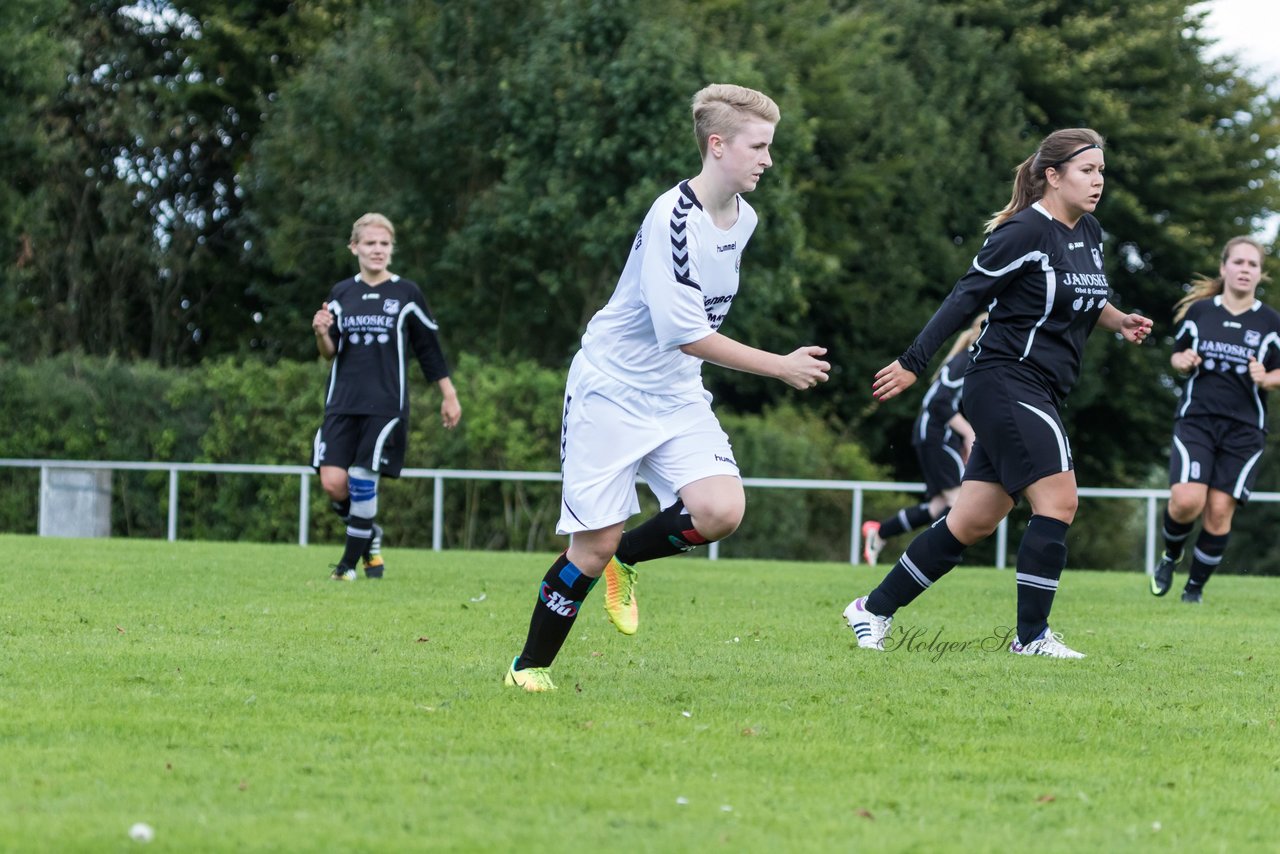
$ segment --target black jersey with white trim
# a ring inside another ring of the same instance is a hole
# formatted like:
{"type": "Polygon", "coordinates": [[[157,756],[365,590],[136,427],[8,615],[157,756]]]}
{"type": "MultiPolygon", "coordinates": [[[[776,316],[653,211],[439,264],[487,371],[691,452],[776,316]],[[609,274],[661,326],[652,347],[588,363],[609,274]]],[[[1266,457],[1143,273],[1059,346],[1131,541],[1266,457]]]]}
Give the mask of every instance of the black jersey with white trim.
{"type": "Polygon", "coordinates": [[[965,372],[971,359],[967,350],[954,355],[943,366],[923,398],[921,410],[914,425],[912,441],[913,446],[928,443],[948,443],[951,439],[952,431],[947,422],[959,411],[965,372]]]}
{"type": "Polygon", "coordinates": [[[1280,312],[1256,300],[1249,308],[1235,315],[1223,305],[1222,295],[1196,301],[1189,306],[1175,337],[1174,353],[1193,349],[1203,360],[1188,376],[1177,410],[1177,418],[1206,415],[1237,420],[1266,431],[1267,393],[1253,381],[1248,372],[1249,358],[1257,359],[1268,372],[1280,367],[1280,312]]]}
{"type": "Polygon", "coordinates": [[[417,283],[397,276],[371,287],[356,275],[334,285],[325,304],[336,318],[328,333],[336,346],[326,398],[325,414],[373,415],[408,418],[409,396],[406,385],[408,355],[412,350],[427,381],[435,382],[448,376],[449,371],[437,334],[438,327],[417,283]]]}
{"type": "Polygon", "coordinates": [[[1103,265],[1101,226],[1091,214],[1085,214],[1072,229],[1055,219],[1037,202],[1009,218],[990,234],[967,271],[898,362],[920,376],[939,346],[984,308],[990,313],[985,329],[972,349],[967,375],[1001,366],[1014,366],[1039,379],[1061,402],[1078,379],[1085,342],[1111,295],[1103,265]]]}

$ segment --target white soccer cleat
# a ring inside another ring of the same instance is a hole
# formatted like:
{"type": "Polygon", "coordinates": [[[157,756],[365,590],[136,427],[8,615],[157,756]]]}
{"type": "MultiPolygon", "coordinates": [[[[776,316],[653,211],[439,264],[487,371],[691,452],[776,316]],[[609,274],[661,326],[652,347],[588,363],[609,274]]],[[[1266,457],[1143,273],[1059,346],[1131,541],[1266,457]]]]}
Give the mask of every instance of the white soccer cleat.
{"type": "Polygon", "coordinates": [[[882,617],[871,613],[865,609],[866,597],[861,597],[850,603],[843,612],[844,618],[857,637],[858,647],[884,651],[883,641],[889,632],[893,617],[882,617]]]}
{"type": "Polygon", "coordinates": [[[1080,659],[1087,656],[1068,647],[1062,641],[1062,635],[1051,631],[1047,626],[1044,631],[1035,639],[1023,645],[1015,638],[1011,643],[1009,649],[1011,653],[1022,655],[1037,655],[1063,659],[1080,659]]]}

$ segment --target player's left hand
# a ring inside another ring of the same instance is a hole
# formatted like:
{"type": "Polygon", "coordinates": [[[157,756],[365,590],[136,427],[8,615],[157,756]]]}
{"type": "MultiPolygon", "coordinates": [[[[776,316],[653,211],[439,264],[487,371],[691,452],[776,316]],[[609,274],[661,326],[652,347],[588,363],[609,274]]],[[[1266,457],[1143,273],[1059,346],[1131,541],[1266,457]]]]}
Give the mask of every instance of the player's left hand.
{"type": "Polygon", "coordinates": [[[1135,313],[1125,315],[1121,322],[1120,331],[1125,340],[1131,343],[1141,345],[1149,336],[1153,327],[1153,323],[1151,319],[1135,313]]]}
{"type": "Polygon", "coordinates": [[[873,396],[876,400],[881,402],[891,399],[907,389],[917,381],[917,374],[903,367],[897,359],[890,364],[879,370],[875,376],[872,389],[873,396]]]}
{"type": "Polygon", "coordinates": [[[1248,364],[1248,370],[1251,380],[1260,387],[1264,387],[1267,372],[1264,366],[1254,358],[1250,356],[1248,364]]]}
{"type": "Polygon", "coordinates": [[[447,429],[453,429],[459,423],[461,416],[461,407],[456,397],[447,397],[442,401],[441,410],[442,424],[447,429]]]}

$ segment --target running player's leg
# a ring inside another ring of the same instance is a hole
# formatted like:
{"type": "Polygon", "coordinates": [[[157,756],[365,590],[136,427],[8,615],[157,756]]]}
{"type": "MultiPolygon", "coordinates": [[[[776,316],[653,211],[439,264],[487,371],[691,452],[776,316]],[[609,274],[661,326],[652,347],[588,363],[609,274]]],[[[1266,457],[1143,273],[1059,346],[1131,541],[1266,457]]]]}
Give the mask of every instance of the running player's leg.
{"type": "Polygon", "coordinates": [[[1194,547],[1188,577],[1182,596],[1183,602],[1198,603],[1202,601],[1203,589],[1212,574],[1221,563],[1229,540],[1233,518],[1238,502],[1231,494],[1211,488],[1208,493],[1203,525],[1194,547]]]}

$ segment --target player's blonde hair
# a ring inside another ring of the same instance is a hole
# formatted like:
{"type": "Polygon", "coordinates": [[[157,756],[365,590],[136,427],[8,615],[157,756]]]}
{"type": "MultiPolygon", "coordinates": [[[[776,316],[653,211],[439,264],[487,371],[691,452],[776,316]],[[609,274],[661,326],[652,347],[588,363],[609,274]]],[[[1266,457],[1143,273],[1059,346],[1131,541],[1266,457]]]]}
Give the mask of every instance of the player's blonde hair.
{"type": "Polygon", "coordinates": [[[395,230],[390,220],[382,214],[374,212],[364,214],[353,223],[349,244],[354,245],[359,241],[362,230],[368,227],[381,227],[389,231],[393,246],[395,242],[395,230]]]}
{"type": "Polygon", "coordinates": [[[706,158],[709,137],[714,134],[727,138],[732,138],[748,118],[757,118],[775,125],[780,121],[780,110],[773,100],[759,91],[732,84],[710,84],[695,94],[692,100],[692,110],[695,134],[701,157],[706,158]]]}
{"type": "MultiPolygon", "coordinates": [[[[1201,299],[1222,294],[1225,288],[1225,282],[1220,272],[1215,277],[1209,277],[1199,274],[1194,277],[1186,295],[1175,304],[1174,323],[1180,322],[1187,312],[1191,304],[1201,299]]],[[[1258,251],[1260,261],[1265,261],[1266,253],[1261,243],[1248,236],[1238,236],[1227,241],[1221,253],[1220,265],[1224,265],[1230,256],[1232,249],[1239,245],[1249,245],[1258,251]]],[[[1258,282],[1266,281],[1268,277],[1263,273],[1258,282]]]]}
{"type": "Polygon", "coordinates": [[[1102,149],[1105,144],[1103,137],[1091,128],[1070,128],[1054,131],[1044,138],[1037,150],[1016,168],[1011,200],[1003,209],[995,213],[986,224],[985,231],[989,233],[1005,221],[1044,196],[1046,169],[1061,170],[1074,156],[1092,148],[1102,149]]]}
{"type": "Polygon", "coordinates": [[[962,331],[934,373],[932,380],[936,380],[944,366],[949,363],[951,359],[959,353],[969,348],[978,338],[989,315],[985,311],[978,314],[968,328],[962,331]]]}

